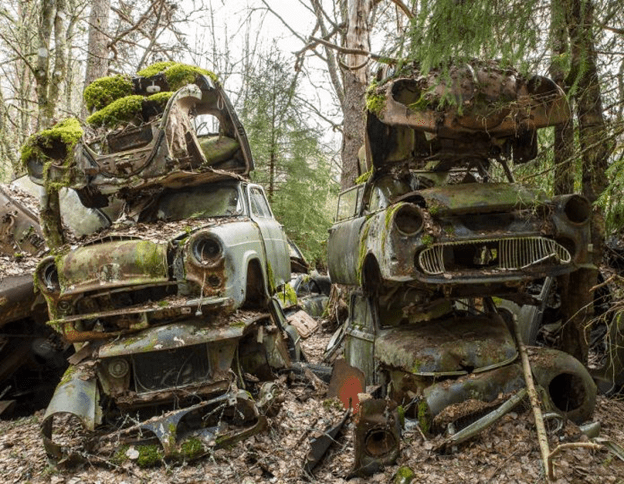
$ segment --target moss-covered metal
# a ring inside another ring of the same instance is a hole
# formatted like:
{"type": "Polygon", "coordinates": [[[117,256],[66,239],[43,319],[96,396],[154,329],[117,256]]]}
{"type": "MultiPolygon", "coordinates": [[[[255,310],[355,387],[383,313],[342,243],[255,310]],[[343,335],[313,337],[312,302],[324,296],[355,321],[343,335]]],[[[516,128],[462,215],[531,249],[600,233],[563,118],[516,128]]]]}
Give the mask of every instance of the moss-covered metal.
{"type": "Polygon", "coordinates": [[[62,164],[70,161],[73,153],[73,149],[82,137],[84,132],[78,119],[74,118],[68,118],[58,123],[51,128],[39,132],[29,137],[21,149],[21,162],[25,167],[31,159],[39,159],[46,163],[54,160],[57,164],[62,164]]]}
{"type": "Polygon", "coordinates": [[[376,81],[374,81],[368,86],[366,93],[366,109],[371,113],[379,117],[386,104],[386,96],[383,87],[380,87],[376,81]]]}
{"type": "Polygon", "coordinates": [[[97,111],[105,107],[118,99],[131,95],[133,92],[133,84],[129,77],[122,75],[114,75],[116,76],[105,77],[97,79],[84,89],[83,96],[83,100],[88,111],[97,111]]]}
{"type": "Polygon", "coordinates": [[[217,82],[218,78],[215,73],[199,67],[170,61],[166,61],[153,64],[136,73],[140,76],[148,78],[158,74],[163,73],[171,90],[176,90],[187,84],[194,83],[198,75],[205,75],[217,82]]]}

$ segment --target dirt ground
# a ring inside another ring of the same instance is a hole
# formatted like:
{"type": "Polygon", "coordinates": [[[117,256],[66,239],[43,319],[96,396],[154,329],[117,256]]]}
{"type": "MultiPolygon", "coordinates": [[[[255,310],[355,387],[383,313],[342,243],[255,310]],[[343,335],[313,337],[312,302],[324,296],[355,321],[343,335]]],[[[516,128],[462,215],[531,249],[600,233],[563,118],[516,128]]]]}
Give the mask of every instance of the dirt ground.
{"type": "MultiPolygon", "coordinates": [[[[18,420],[0,421],[0,481],[8,483],[96,484],[175,483],[213,482],[218,483],[287,483],[310,482],[334,483],[400,482],[395,476],[400,466],[408,466],[414,473],[414,483],[529,483],[544,482],[539,450],[530,409],[519,407],[476,438],[459,446],[451,454],[441,455],[433,450],[440,438],[425,441],[418,430],[404,433],[401,454],[397,464],[367,479],[358,478],[348,479],[353,463],[353,419],[349,420],[314,475],[306,475],[302,470],[309,447],[309,439],[318,435],[331,424],[339,421],[344,412],[336,401],[325,399],[325,386],[316,381],[297,380],[288,384],[284,403],[278,415],[270,420],[270,430],[227,449],[220,449],[197,461],[146,469],[140,468],[132,459],[119,466],[94,456],[87,456],[87,462],[71,469],[60,469],[48,463],[39,434],[39,425],[43,412],[18,420]]],[[[595,451],[579,448],[565,451],[555,459],[557,483],[624,483],[624,463],[605,449],[595,451]]],[[[624,401],[599,397],[594,419],[602,424],[601,437],[624,445],[624,401]]],[[[588,440],[573,423],[568,423],[560,430],[550,434],[551,449],[562,443],[588,440]]],[[[306,341],[308,354],[318,356],[327,336],[319,333],[306,341]]]]}

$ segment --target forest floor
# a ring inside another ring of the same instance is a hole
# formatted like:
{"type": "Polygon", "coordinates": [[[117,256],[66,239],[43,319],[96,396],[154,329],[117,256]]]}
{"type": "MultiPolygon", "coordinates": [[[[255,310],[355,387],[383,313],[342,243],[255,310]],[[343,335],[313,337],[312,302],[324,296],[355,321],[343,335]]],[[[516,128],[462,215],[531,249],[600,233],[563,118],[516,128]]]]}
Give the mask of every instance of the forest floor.
{"type": "MultiPolygon", "coordinates": [[[[144,469],[130,459],[120,465],[89,455],[85,463],[70,469],[57,468],[47,460],[38,429],[44,411],[25,418],[0,421],[0,481],[7,483],[97,484],[166,483],[187,483],[202,482],[251,484],[259,482],[284,483],[312,482],[333,483],[395,482],[395,476],[400,466],[408,466],[414,473],[414,483],[531,483],[544,482],[539,449],[530,407],[517,408],[475,438],[457,447],[449,454],[440,454],[434,450],[441,437],[425,440],[418,430],[403,433],[401,453],[397,463],[368,478],[348,478],[353,465],[353,419],[349,420],[312,476],[301,471],[309,448],[309,440],[340,420],[344,411],[336,401],[326,399],[324,385],[316,381],[295,380],[289,383],[282,408],[277,416],[270,419],[269,430],[248,439],[228,449],[219,449],[196,461],[144,469]]],[[[577,448],[565,451],[555,458],[557,483],[624,483],[624,463],[606,450],[591,450],[577,448]]],[[[624,401],[599,396],[594,417],[602,426],[600,436],[624,445],[624,401]]],[[[549,434],[551,450],[560,443],[588,440],[573,423],[567,423],[558,432],[549,434]]],[[[305,342],[305,347],[313,357],[318,355],[329,335],[318,332],[305,342]]]]}

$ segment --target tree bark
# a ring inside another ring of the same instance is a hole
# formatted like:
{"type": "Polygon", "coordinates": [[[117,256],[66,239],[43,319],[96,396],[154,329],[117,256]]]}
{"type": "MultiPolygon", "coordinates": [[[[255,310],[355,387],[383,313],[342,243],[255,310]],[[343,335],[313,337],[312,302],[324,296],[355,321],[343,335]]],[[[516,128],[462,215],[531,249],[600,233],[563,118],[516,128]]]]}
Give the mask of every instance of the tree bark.
{"type": "MultiPolygon", "coordinates": [[[[364,116],[364,101],[367,82],[366,64],[368,59],[366,55],[357,54],[349,54],[345,57],[348,68],[344,70],[343,83],[345,93],[343,110],[344,114],[344,127],[343,131],[341,187],[345,189],[355,184],[355,180],[359,175],[358,151],[364,142],[365,121],[364,116]]],[[[372,6],[370,0],[348,0],[348,26],[345,47],[370,52],[369,36],[370,28],[368,21],[372,6]]]]}
{"type": "Polygon", "coordinates": [[[84,86],[85,88],[95,80],[108,74],[108,45],[109,41],[108,32],[109,15],[110,7],[110,0],[93,0],[89,20],[89,29],[88,42],[87,61],[84,86]]]}
{"type": "Polygon", "coordinates": [[[56,0],[56,6],[53,24],[54,26],[54,38],[55,42],[54,57],[54,65],[49,79],[48,102],[46,106],[47,111],[44,116],[53,124],[56,109],[59,103],[62,89],[65,78],[67,74],[67,25],[66,21],[67,15],[67,6],[65,0],[56,0]]]}
{"type": "Polygon", "coordinates": [[[38,106],[37,127],[37,131],[50,127],[51,119],[47,117],[50,110],[48,105],[49,101],[48,93],[49,83],[50,51],[50,44],[52,33],[54,14],[54,0],[43,0],[41,5],[40,22],[38,34],[38,42],[37,61],[34,74],[36,81],[36,91],[38,106]]]}
{"type": "MultiPolygon", "coordinates": [[[[591,202],[595,202],[608,184],[606,173],[608,159],[611,149],[610,145],[606,140],[607,131],[603,113],[594,42],[593,25],[593,3],[589,0],[568,0],[567,21],[571,47],[571,69],[567,82],[571,87],[576,103],[582,166],[582,192],[591,202]]],[[[597,281],[598,270],[584,268],[570,274],[567,290],[562,298],[562,307],[565,323],[562,329],[561,348],[586,364],[588,356],[588,335],[593,312],[593,295],[590,291],[597,281]]],[[[604,237],[604,220],[599,210],[595,209],[592,221],[592,248],[593,262],[596,267],[600,264],[604,237]]]]}
{"type": "MultiPolygon", "coordinates": [[[[573,164],[574,140],[573,122],[571,118],[569,122],[554,127],[554,191],[555,195],[572,193],[574,189],[574,169],[573,164]]],[[[551,0],[551,26],[552,56],[553,60],[549,69],[551,78],[560,86],[567,95],[568,87],[565,82],[565,75],[563,59],[569,54],[569,45],[566,26],[565,5],[559,0],[551,0]]]]}

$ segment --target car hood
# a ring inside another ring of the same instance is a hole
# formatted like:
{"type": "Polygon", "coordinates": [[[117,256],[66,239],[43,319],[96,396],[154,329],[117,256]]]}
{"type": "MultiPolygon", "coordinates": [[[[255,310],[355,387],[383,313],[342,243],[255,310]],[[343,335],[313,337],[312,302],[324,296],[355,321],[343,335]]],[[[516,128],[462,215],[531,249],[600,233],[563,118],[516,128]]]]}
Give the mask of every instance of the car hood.
{"type": "Polygon", "coordinates": [[[543,204],[549,201],[545,193],[541,190],[528,188],[518,184],[502,183],[469,183],[436,187],[419,191],[416,197],[420,196],[425,201],[426,205],[432,215],[450,215],[455,214],[478,213],[508,212],[515,209],[532,207],[543,204]]]}
{"type": "Polygon", "coordinates": [[[375,357],[382,365],[423,376],[450,376],[481,372],[507,364],[516,359],[517,351],[513,337],[502,320],[489,318],[484,316],[451,317],[382,330],[375,343],[375,357]]]}
{"type": "Polygon", "coordinates": [[[57,266],[61,288],[64,294],[79,293],[97,289],[105,286],[110,288],[131,285],[160,283],[168,280],[167,244],[138,239],[118,240],[96,243],[80,247],[57,259],[57,266]]]}

